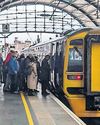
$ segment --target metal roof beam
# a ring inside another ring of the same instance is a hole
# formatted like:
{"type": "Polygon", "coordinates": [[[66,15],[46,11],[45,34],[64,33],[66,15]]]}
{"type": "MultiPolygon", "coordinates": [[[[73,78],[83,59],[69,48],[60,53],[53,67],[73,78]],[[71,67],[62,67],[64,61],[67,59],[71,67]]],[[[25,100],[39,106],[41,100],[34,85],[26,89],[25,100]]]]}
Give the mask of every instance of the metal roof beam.
{"type": "MultiPolygon", "coordinates": [[[[53,12],[49,19],[51,20],[51,19],[54,14],[56,10],[56,7],[53,11],[53,12]]],[[[60,3],[60,1],[59,1],[56,6],[58,6],[60,3]]]]}
{"type": "Polygon", "coordinates": [[[52,0],[49,4],[50,7],[51,5],[55,0],[52,0]]]}
{"type": "MultiPolygon", "coordinates": [[[[92,0],[84,0],[87,2],[91,5],[93,5],[96,9],[98,5],[93,2],[90,1],[92,0]]],[[[100,7],[99,5],[99,9],[100,11],[100,7]]]]}
{"type": "MultiPolygon", "coordinates": [[[[67,13],[73,17],[75,18],[73,19],[75,19],[83,26],[85,26],[85,23],[81,21],[82,20],[78,18],[80,17],[73,16],[75,15],[69,12],[69,11],[64,9],[63,11],[67,13]]],[[[11,2],[10,7],[12,7],[16,5],[21,5],[21,4],[20,0],[15,1],[17,0],[12,0],[12,4],[11,2]]],[[[68,2],[66,2],[63,0],[58,0],[61,2],[67,3],[67,4],[72,6],[78,9],[80,8],[73,6],[73,4],[68,2]]],[[[62,10],[59,6],[52,4],[50,6],[57,8],[61,10],[62,10]]],[[[24,3],[24,5],[27,4],[33,4],[35,2],[29,2],[31,1],[27,2],[24,1],[23,5],[24,3]]],[[[39,4],[50,5],[44,2],[37,2],[37,4],[39,4]]],[[[4,5],[1,11],[5,9],[7,9],[8,6],[6,5],[5,7],[4,5]]],[[[86,15],[88,13],[85,12],[84,14],[86,15]]],[[[93,21],[92,20],[94,19],[91,19],[92,23],[93,21]]],[[[38,0],[36,0],[36,1],[37,1],[38,0]]],[[[54,0],[54,1],[55,1],[56,0],[54,0]]],[[[79,9],[79,11],[80,11],[80,10],[79,9]]],[[[97,24],[96,25],[97,27],[97,24]]]]}
{"type": "Polygon", "coordinates": [[[99,18],[100,6],[100,1],[98,0],[96,1],[98,2],[94,2],[90,0],[84,0],[86,1],[91,5],[92,5],[97,9],[96,13],[97,11],[97,20],[99,18]]]}
{"type": "Polygon", "coordinates": [[[94,20],[91,16],[82,9],[72,3],[71,4],[69,2],[62,0],[62,2],[64,2],[68,4],[70,4],[70,6],[74,7],[75,8],[84,14],[97,26],[99,26],[99,24],[95,21],[94,20]]]}

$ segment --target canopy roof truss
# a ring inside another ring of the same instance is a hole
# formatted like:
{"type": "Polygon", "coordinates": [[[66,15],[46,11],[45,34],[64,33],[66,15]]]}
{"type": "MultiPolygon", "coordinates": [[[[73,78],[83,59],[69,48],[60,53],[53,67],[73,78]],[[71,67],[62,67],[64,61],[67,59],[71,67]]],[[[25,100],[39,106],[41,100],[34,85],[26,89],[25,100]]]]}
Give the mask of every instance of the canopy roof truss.
{"type": "MultiPolygon", "coordinates": [[[[0,10],[1,12],[6,9],[8,10],[10,8],[14,6],[21,5],[35,5],[40,4],[47,5],[51,7],[52,6],[54,8],[52,12],[51,14],[50,12],[49,19],[53,19],[54,16],[56,12],[56,9],[60,9],[62,13],[66,13],[66,16],[65,14],[61,17],[63,22],[63,20],[68,14],[76,20],[83,26],[90,27],[100,27],[100,0],[0,0],[0,10]]],[[[46,18],[45,13],[42,13],[45,15],[41,15],[44,17],[42,18],[46,18]]],[[[69,24],[72,25],[72,23],[69,24]]],[[[63,23],[62,24],[63,26],[63,23]]]]}

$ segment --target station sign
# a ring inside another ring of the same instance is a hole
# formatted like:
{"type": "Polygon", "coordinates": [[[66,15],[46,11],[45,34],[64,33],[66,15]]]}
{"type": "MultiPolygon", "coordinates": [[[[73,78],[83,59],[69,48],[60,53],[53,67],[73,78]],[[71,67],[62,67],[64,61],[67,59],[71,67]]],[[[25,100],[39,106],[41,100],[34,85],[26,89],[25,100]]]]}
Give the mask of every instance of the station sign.
{"type": "Polygon", "coordinates": [[[9,30],[10,27],[8,23],[6,24],[2,24],[2,32],[6,33],[10,31],[9,30]]]}

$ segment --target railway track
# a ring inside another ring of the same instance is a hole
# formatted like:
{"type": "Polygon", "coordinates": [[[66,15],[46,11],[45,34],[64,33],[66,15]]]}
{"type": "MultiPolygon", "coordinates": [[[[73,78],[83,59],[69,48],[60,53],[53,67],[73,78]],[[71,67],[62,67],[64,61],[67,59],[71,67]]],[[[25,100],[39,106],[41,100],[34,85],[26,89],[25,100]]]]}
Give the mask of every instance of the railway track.
{"type": "Polygon", "coordinates": [[[82,118],[83,121],[88,125],[100,125],[100,118],[82,118]]]}
{"type": "MultiPolygon", "coordinates": [[[[80,118],[88,125],[100,125],[100,118],[92,118],[88,117],[90,118],[80,118]]],[[[71,108],[66,99],[63,95],[58,95],[60,96],[57,96],[61,102],[71,109],[71,108]]]]}

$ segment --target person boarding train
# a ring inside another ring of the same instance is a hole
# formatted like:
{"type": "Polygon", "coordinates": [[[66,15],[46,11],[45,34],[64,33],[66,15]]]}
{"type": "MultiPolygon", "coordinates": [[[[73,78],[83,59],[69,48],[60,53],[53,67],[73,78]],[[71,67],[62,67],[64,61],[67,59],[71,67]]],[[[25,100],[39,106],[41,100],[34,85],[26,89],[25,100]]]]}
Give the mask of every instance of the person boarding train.
{"type": "Polygon", "coordinates": [[[45,96],[49,94],[46,90],[49,89],[50,73],[50,64],[48,62],[50,58],[50,56],[48,55],[46,55],[42,62],[41,68],[40,79],[42,87],[42,95],[45,96]]]}
{"type": "Polygon", "coordinates": [[[28,93],[29,96],[34,96],[36,94],[35,89],[36,91],[37,77],[37,65],[35,61],[34,57],[33,57],[29,55],[30,59],[30,63],[28,64],[28,68],[29,72],[28,70],[29,73],[27,77],[27,81],[28,93]]]}

